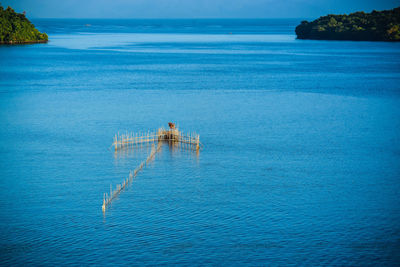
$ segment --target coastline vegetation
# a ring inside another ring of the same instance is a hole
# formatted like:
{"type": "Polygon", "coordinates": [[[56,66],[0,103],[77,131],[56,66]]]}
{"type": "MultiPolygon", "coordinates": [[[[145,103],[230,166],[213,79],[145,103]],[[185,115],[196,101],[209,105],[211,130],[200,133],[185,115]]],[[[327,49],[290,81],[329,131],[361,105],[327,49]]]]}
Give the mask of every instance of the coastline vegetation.
{"type": "Polygon", "coordinates": [[[372,11],[371,13],[359,12],[352,13],[348,15],[331,15],[323,16],[311,22],[303,21],[296,27],[295,31],[298,39],[331,40],[343,40],[366,41],[400,41],[400,7],[391,10],[379,11],[372,11]]]}
{"type": "Polygon", "coordinates": [[[42,33],[38,31],[30,21],[25,17],[25,13],[17,13],[10,7],[4,9],[0,4],[0,44],[12,44],[35,43],[44,43],[48,41],[48,37],[46,33],[42,33]]]}

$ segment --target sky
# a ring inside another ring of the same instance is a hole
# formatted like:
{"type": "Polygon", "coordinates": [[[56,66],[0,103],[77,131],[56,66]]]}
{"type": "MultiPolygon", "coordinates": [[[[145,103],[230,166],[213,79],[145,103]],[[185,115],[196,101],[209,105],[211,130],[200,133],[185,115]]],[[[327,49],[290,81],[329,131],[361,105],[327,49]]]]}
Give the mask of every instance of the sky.
{"type": "Polygon", "coordinates": [[[391,9],[400,5],[400,0],[0,0],[0,3],[4,6],[11,6],[18,12],[27,11],[27,18],[316,18],[323,15],[332,14],[346,14],[357,11],[362,11],[369,12],[373,10],[380,10],[391,9]]]}

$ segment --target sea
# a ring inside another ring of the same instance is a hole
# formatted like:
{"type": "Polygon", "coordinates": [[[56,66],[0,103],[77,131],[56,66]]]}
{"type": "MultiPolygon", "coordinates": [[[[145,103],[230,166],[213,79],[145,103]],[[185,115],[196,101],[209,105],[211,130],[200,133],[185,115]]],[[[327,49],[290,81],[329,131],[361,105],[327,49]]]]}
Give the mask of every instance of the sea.
{"type": "Polygon", "coordinates": [[[147,265],[222,266],[328,266],[394,266],[400,264],[400,43],[296,40],[294,29],[302,19],[169,19],[159,20],[33,19],[34,26],[50,35],[47,44],[0,45],[0,266],[89,266],[142,266],[147,265]],[[168,125],[172,121],[185,133],[200,134],[201,149],[197,152],[186,146],[165,143],[155,157],[111,203],[106,210],[102,211],[103,196],[122,182],[151,153],[151,143],[115,151],[111,145],[116,133],[146,133],[168,125]]]}

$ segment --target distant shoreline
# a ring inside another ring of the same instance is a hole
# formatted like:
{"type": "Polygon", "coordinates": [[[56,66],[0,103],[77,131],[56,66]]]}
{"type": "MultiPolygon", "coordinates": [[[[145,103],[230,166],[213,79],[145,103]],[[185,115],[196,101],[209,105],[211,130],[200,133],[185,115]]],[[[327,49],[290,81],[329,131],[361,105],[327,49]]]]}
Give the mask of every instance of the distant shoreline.
{"type": "Polygon", "coordinates": [[[26,18],[25,13],[16,13],[10,6],[5,9],[0,5],[0,44],[10,45],[19,44],[48,43],[48,37],[46,33],[42,33],[38,31],[32,23],[26,18]]]}
{"type": "Polygon", "coordinates": [[[338,40],[361,41],[377,41],[396,42],[400,41],[400,7],[391,10],[379,11],[372,11],[371,13],[357,12],[346,15],[331,15],[323,16],[311,22],[303,21],[296,27],[295,31],[298,39],[321,40],[338,40]]]}
{"type": "Polygon", "coordinates": [[[39,40],[35,41],[20,41],[12,42],[14,41],[4,42],[0,42],[0,44],[10,45],[19,44],[29,44],[42,43],[46,43],[49,41],[47,40],[39,40]]]}

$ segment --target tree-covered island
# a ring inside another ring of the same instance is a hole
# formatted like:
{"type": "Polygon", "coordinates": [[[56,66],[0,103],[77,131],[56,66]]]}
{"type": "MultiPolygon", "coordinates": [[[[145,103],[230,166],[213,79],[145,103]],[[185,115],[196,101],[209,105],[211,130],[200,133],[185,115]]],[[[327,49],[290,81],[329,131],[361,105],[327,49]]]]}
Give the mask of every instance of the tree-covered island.
{"type": "Polygon", "coordinates": [[[34,26],[25,16],[25,14],[16,13],[11,7],[4,9],[0,4],[0,44],[11,44],[34,43],[44,43],[48,41],[48,37],[46,33],[40,33],[34,26]]]}
{"type": "Polygon", "coordinates": [[[311,22],[303,21],[296,27],[295,31],[298,39],[331,40],[343,40],[366,41],[400,41],[400,7],[391,10],[379,11],[372,11],[371,13],[359,12],[352,13],[348,15],[331,15],[323,16],[311,22]]]}

